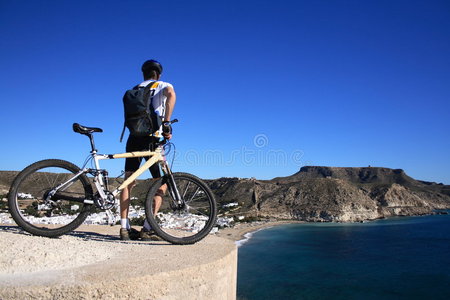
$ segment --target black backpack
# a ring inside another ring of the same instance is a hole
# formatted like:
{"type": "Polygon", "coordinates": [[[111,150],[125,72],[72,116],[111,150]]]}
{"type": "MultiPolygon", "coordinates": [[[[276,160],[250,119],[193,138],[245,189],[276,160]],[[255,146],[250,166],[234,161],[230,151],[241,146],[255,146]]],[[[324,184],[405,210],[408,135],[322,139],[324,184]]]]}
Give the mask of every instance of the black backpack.
{"type": "Polygon", "coordinates": [[[161,123],[161,117],[155,113],[151,100],[155,92],[155,88],[158,86],[158,82],[154,81],[149,83],[147,86],[143,87],[136,86],[132,89],[126,91],[123,97],[124,111],[124,117],[125,117],[123,130],[121,136],[120,141],[122,141],[126,126],[129,130],[131,136],[148,136],[160,129],[161,123]]]}

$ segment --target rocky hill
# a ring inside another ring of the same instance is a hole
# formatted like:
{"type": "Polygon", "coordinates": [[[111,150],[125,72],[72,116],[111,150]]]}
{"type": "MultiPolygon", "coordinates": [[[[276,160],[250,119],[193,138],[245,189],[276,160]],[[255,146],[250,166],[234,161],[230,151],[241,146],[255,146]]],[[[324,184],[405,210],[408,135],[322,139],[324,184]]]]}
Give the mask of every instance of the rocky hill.
{"type": "Polygon", "coordinates": [[[370,167],[364,168],[346,168],[310,166],[302,168],[294,175],[267,180],[224,178],[210,181],[211,186],[222,203],[231,202],[237,202],[241,205],[233,213],[245,213],[259,216],[322,222],[332,221],[343,222],[352,222],[396,216],[429,214],[438,209],[450,209],[450,186],[428,182],[418,181],[410,177],[401,169],[377,168],[370,167]]]}
{"type": "MultiPolygon", "coordinates": [[[[450,209],[450,186],[429,182],[419,181],[409,177],[402,169],[376,168],[372,167],[362,168],[348,168],[307,166],[291,176],[275,178],[271,180],[266,180],[231,178],[221,178],[207,181],[217,197],[221,213],[231,216],[264,217],[321,222],[335,221],[340,222],[354,222],[396,216],[429,214],[438,209],[450,209]],[[233,202],[227,209],[223,207],[233,202]]],[[[17,172],[9,171],[0,171],[0,194],[5,195],[13,179],[17,172]]],[[[137,185],[135,193],[139,198],[143,199],[150,183],[148,180],[137,185]]]]}
{"type": "Polygon", "coordinates": [[[5,196],[8,192],[11,184],[13,180],[18,173],[19,172],[13,171],[0,171],[0,196],[5,196]]]}

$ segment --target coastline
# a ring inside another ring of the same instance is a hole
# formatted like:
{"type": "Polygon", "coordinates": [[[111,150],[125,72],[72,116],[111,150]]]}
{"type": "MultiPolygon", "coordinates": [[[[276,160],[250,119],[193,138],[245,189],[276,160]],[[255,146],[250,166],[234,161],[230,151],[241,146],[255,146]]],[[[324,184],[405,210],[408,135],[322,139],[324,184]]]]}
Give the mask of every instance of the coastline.
{"type": "Polygon", "coordinates": [[[267,221],[258,221],[247,223],[239,223],[232,227],[220,229],[215,235],[219,237],[231,240],[235,242],[238,247],[245,243],[253,234],[258,231],[276,226],[287,224],[296,224],[305,223],[304,221],[288,220],[271,220],[267,221]]]}
{"type": "Polygon", "coordinates": [[[358,222],[310,222],[294,220],[279,220],[257,221],[246,223],[238,223],[234,226],[225,228],[219,230],[215,235],[216,236],[233,241],[239,247],[249,240],[253,234],[261,230],[281,225],[290,224],[333,223],[345,224],[346,223],[365,223],[388,219],[400,218],[409,217],[416,217],[438,215],[446,215],[450,214],[450,210],[444,209],[428,214],[407,215],[399,216],[392,216],[387,218],[369,219],[358,222]]]}
{"type": "MultiPolygon", "coordinates": [[[[239,246],[249,239],[255,232],[276,226],[288,224],[324,223],[322,222],[311,222],[295,220],[281,220],[271,219],[271,220],[236,223],[233,227],[226,227],[211,235],[233,241],[235,244],[239,246]]],[[[118,237],[118,226],[101,225],[93,224],[83,224],[67,235],[69,235],[84,231],[89,233],[109,236],[114,239],[118,237]],[[114,231],[110,229],[115,228],[114,231]]],[[[428,214],[407,215],[401,216],[394,216],[386,218],[370,219],[358,222],[324,222],[327,223],[363,223],[376,221],[386,219],[391,219],[397,217],[401,218],[404,217],[415,217],[437,215],[445,215],[450,214],[450,210],[446,209],[441,210],[428,214]]],[[[6,230],[4,229],[9,227],[9,230],[18,231],[23,231],[15,222],[7,223],[0,222],[0,233],[6,230]]],[[[131,226],[136,229],[140,230],[140,226],[131,226]]]]}

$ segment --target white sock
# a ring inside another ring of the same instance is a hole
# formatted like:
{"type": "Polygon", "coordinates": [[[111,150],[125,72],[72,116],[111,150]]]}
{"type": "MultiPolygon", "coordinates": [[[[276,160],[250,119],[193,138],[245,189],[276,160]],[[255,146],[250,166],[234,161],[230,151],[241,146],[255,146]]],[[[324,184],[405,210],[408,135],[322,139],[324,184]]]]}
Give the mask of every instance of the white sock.
{"type": "Polygon", "coordinates": [[[130,225],[129,220],[128,218],[122,218],[121,221],[121,227],[125,229],[130,229],[130,225]]]}
{"type": "Polygon", "coordinates": [[[148,223],[147,219],[145,219],[144,224],[143,226],[145,230],[150,231],[151,229],[151,225],[148,223]]]}

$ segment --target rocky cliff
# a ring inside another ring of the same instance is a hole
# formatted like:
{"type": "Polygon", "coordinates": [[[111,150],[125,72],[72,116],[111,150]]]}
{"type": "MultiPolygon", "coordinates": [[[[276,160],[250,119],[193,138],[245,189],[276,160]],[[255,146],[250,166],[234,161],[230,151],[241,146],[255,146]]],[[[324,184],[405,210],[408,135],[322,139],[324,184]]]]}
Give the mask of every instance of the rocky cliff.
{"type": "Polygon", "coordinates": [[[209,182],[218,197],[221,203],[237,202],[241,205],[232,213],[236,214],[243,213],[258,216],[321,222],[335,221],[340,222],[352,222],[396,216],[429,214],[438,209],[450,209],[450,186],[415,180],[407,175],[400,169],[378,168],[344,168],[310,166],[302,168],[297,174],[286,177],[280,177],[265,181],[253,179],[221,178],[209,182]]]}

